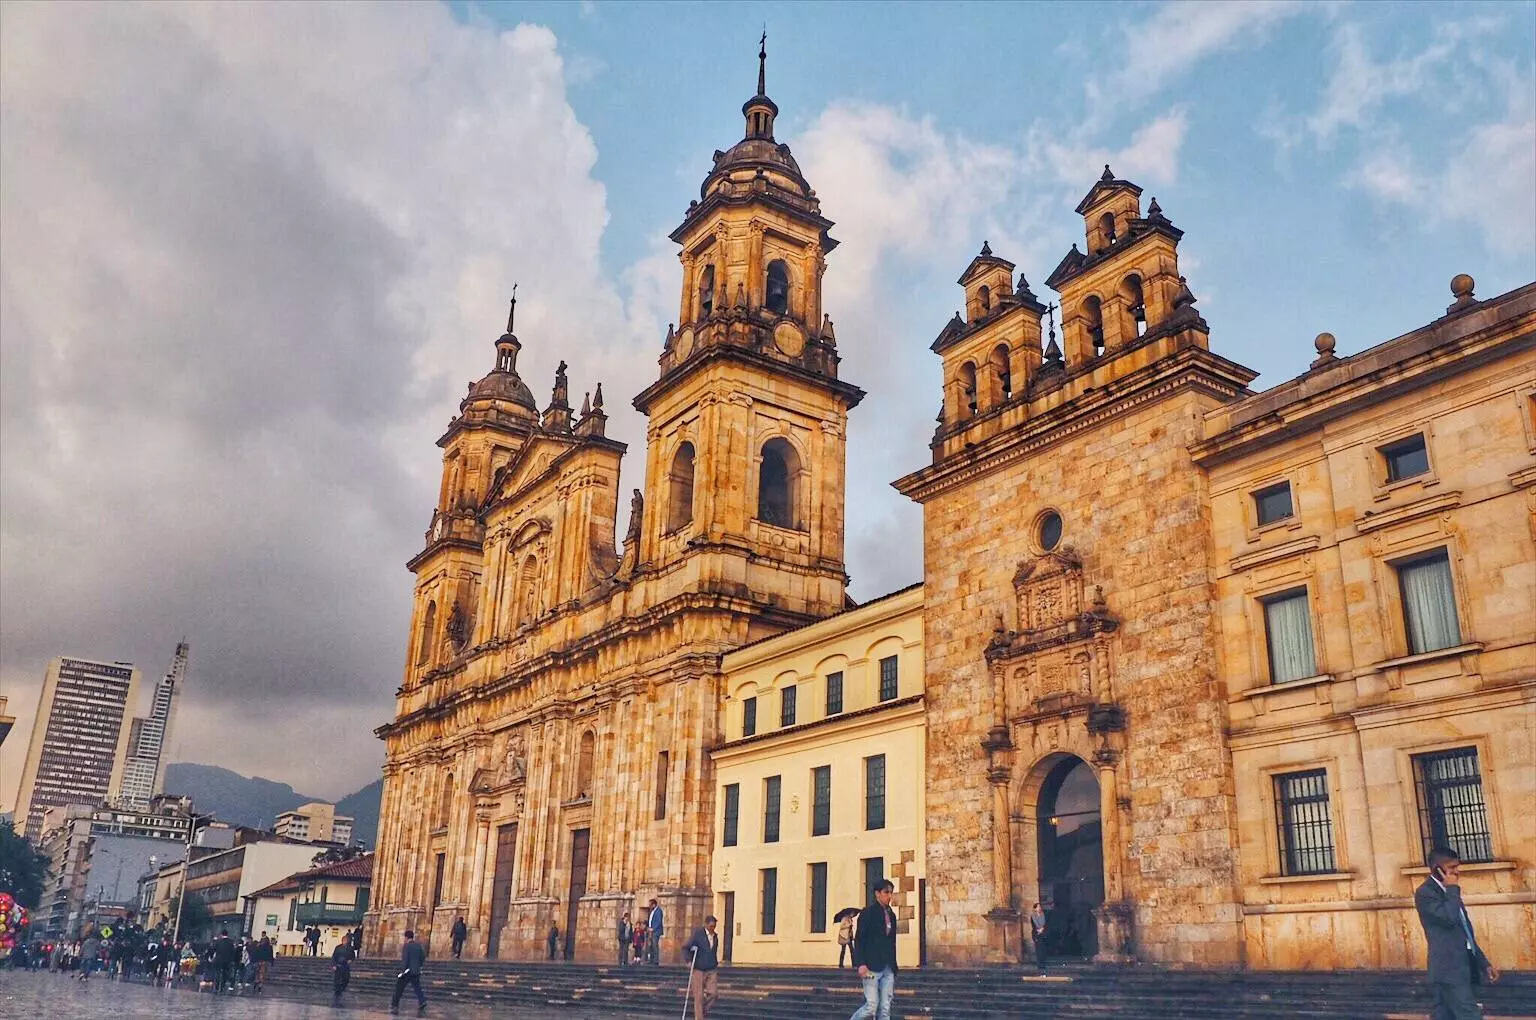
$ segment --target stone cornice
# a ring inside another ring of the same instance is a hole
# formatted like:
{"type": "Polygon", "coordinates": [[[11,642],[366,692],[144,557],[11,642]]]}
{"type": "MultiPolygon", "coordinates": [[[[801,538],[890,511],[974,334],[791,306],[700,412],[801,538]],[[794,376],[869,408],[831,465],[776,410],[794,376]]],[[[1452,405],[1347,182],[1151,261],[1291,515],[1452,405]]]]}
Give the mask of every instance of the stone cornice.
{"type": "Polygon", "coordinates": [[[1235,572],[1244,571],[1265,564],[1316,550],[1320,547],[1320,538],[1316,535],[1309,535],[1297,539],[1235,556],[1230,559],[1229,564],[1230,569],[1235,572]]]}
{"type": "Polygon", "coordinates": [[[1461,504],[1463,494],[1459,491],[1444,492],[1400,506],[1380,511],[1368,511],[1353,521],[1356,532],[1362,534],[1455,508],[1461,504]]]}
{"type": "Polygon", "coordinates": [[[975,447],[896,480],[892,487],[920,504],[952,488],[1016,462],[1101,425],[1130,410],[1191,388],[1225,401],[1245,395],[1249,370],[1198,347],[1189,347],[1102,388],[1093,390],[1029,419],[975,447]]]}
{"type": "Polygon", "coordinates": [[[681,384],[683,380],[701,368],[718,360],[735,360],[759,370],[788,376],[809,386],[829,392],[844,399],[846,410],[857,406],[866,394],[861,388],[832,377],[813,372],[793,364],[771,358],[742,347],[729,344],[720,344],[707,347],[675,367],[634,398],[633,405],[637,411],[647,415],[650,406],[664,392],[681,384]]]}

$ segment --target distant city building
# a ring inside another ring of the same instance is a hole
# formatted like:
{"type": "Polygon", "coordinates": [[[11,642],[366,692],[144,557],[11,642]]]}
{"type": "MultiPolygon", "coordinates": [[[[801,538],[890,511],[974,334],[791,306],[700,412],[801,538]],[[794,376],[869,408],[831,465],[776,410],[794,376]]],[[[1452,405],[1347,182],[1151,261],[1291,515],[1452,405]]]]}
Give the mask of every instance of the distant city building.
{"type": "Polygon", "coordinates": [[[143,808],[148,806],[150,799],[163,791],[165,763],[164,753],[168,745],[178,697],[186,675],[189,645],[185,640],[178,644],[169,672],[155,685],[150,715],[133,719],[119,799],[123,806],[143,808]]]}
{"type": "Polygon", "coordinates": [[[14,725],[15,719],[14,715],[9,715],[6,710],[7,704],[7,698],[4,696],[0,696],[0,745],[3,745],[6,737],[14,725]]]}
{"type": "Polygon", "coordinates": [[[334,805],[321,802],[312,802],[278,815],[274,825],[274,832],[278,837],[307,842],[326,842],[346,845],[351,841],[354,818],[335,814],[334,805]]]}
{"type": "Polygon", "coordinates": [[[125,724],[137,698],[140,671],[128,663],[106,663],[63,657],[52,660],[47,669],[17,798],[15,817],[24,822],[24,834],[35,840],[42,835],[44,812],[49,808],[80,803],[95,807],[118,795],[131,729],[125,724]]]}
{"type": "Polygon", "coordinates": [[[49,858],[49,878],[36,916],[49,935],[75,935],[97,912],[119,913],[126,907],[132,912],[140,876],[150,869],[150,861],[167,862],[184,858],[191,815],[177,810],[183,802],[169,798],[156,803],[168,810],[140,813],[78,803],[50,808],[45,812],[40,840],[41,851],[49,858]]]}
{"type": "Polygon", "coordinates": [[[288,876],[246,897],[246,930],[254,939],[266,934],[277,946],[279,955],[300,955],[303,950],[303,936],[307,926],[318,925],[321,931],[320,953],[325,956],[347,932],[361,924],[370,899],[374,854],[368,853],[347,861],[324,865],[288,876]]]}
{"type": "Polygon", "coordinates": [[[242,933],[245,920],[245,897],[285,876],[310,867],[317,851],[314,845],[257,838],[226,850],[195,859],[188,866],[185,884],[188,895],[199,895],[210,911],[213,928],[228,927],[232,935],[242,933]]]}

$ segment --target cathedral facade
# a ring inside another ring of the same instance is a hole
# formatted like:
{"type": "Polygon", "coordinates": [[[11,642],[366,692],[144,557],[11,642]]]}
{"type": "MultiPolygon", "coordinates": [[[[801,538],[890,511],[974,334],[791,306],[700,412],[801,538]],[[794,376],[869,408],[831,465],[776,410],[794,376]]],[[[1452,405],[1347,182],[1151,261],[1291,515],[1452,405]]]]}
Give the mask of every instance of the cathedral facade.
{"type": "Polygon", "coordinates": [[[924,508],[922,586],[845,614],[844,518],[846,418],[864,394],[839,378],[836,335],[820,300],[832,225],[775,127],[760,66],[741,141],[716,156],[680,227],[681,306],[660,353],[658,379],[633,400],[648,420],[643,487],[631,493],[628,534],[617,536],[622,445],[606,436],[601,385],[573,410],[563,365],[542,411],[516,369],[521,344],[510,318],[490,373],[472,385],[443,437],[443,488],[419,555],[407,667],[389,723],[374,902],[364,924],[372,951],[392,951],[404,929],[440,936],[463,915],[471,957],[541,958],[552,927],[572,959],[610,961],[614,920],[655,898],[667,913],[664,960],[707,912],[723,914],[743,960],[821,959],[827,909],[880,873],[898,878],[906,957],[950,966],[1017,961],[1028,953],[1030,907],[1042,904],[1057,954],[1202,966],[1415,967],[1424,959],[1411,897],[1431,845],[1459,851],[1487,950],[1501,967],[1536,967],[1536,634],[1536,283],[1483,301],[1457,276],[1451,306],[1420,329],[1347,356],[1323,333],[1299,377],[1255,393],[1254,372],[1222,356],[1179,265],[1180,228],[1137,186],[1106,169],[1077,206],[1084,233],[1036,292],[985,243],[958,280],[965,303],[931,343],[942,369],[942,408],[929,462],[894,484],[924,508]]]}
{"type": "Polygon", "coordinates": [[[708,911],[714,804],[708,753],[719,738],[720,655],[727,650],[838,612],[845,604],[843,513],[846,419],[863,392],[839,378],[835,332],[820,303],[831,226],[788,148],[773,138],[777,106],[765,94],[761,63],[758,92],[744,105],[745,137],[715,158],[704,185],[671,238],[681,247],[682,283],[678,325],[666,337],[658,379],[633,401],[648,420],[644,489],[633,490],[628,534],[615,541],[622,445],[606,437],[601,386],[573,413],[562,366],[543,412],[519,374],[513,320],[496,342],[496,368],[472,386],[442,439],[443,484],[424,547],[408,564],[417,578],[410,650],[393,721],[377,730],[387,747],[374,907],[364,923],[370,947],[394,946],[407,927],[430,938],[466,918],[471,955],[525,957],[542,954],[550,928],[559,930],[568,957],[608,960],[616,915],[656,898],[668,916],[664,957],[708,911]]]}

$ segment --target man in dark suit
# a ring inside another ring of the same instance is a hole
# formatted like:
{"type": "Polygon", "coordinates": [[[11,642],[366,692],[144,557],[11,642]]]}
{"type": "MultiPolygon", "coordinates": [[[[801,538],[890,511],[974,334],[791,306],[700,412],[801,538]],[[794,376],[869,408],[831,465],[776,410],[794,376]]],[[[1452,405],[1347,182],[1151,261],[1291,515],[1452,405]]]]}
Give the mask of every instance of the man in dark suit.
{"type": "Polygon", "coordinates": [[[1432,1020],[1479,1020],[1484,1015],[1473,994],[1473,986],[1484,981],[1495,982],[1499,975],[1478,945],[1469,916],[1463,904],[1459,884],[1460,858],[1453,850],[1435,847],[1429,856],[1430,875],[1415,892],[1415,904],[1428,944],[1428,970],[1434,1001],[1432,1020]]]}
{"type": "Polygon", "coordinates": [[[694,1020],[705,1020],[709,1011],[718,999],[718,949],[717,918],[711,915],[706,917],[704,927],[695,929],[690,939],[683,947],[684,956],[690,958],[692,968],[688,993],[694,1004],[694,1020]]]}
{"type": "Polygon", "coordinates": [[[860,913],[855,933],[854,958],[865,1001],[851,1016],[849,1020],[890,1020],[897,971],[896,948],[897,919],[890,906],[894,892],[894,884],[888,880],[880,880],[872,889],[874,902],[860,913]]]}

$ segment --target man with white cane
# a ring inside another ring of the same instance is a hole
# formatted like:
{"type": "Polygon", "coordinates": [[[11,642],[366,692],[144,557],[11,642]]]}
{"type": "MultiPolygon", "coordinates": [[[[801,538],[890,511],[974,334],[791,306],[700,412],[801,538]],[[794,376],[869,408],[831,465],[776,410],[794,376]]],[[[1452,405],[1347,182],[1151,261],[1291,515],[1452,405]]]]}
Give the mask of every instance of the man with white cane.
{"type": "Polygon", "coordinates": [[[704,927],[696,929],[684,948],[690,957],[688,993],[680,1020],[686,1020],[688,1000],[692,1000],[694,1007],[694,1020],[706,1020],[709,1011],[718,999],[717,973],[718,969],[718,949],[717,918],[711,915],[706,917],[704,927]]]}

